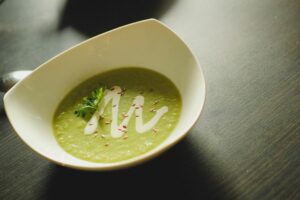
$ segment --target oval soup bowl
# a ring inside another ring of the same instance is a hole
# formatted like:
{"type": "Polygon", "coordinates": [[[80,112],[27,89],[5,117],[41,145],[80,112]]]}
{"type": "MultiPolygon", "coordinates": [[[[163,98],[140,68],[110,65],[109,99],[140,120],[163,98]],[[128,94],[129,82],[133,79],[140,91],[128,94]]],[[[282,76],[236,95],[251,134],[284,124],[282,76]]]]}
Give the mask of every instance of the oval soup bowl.
{"type": "Polygon", "coordinates": [[[163,152],[184,137],[196,121],[199,116],[203,106],[205,97],[205,84],[202,71],[195,57],[185,43],[172,31],[160,22],[153,19],[149,19],[124,26],[94,37],[66,51],[51,59],[37,68],[27,77],[18,83],[4,95],[4,101],[5,109],[10,122],[21,139],[36,152],[46,158],[58,164],[78,169],[91,170],[110,170],[124,168],[141,163],[163,152]],[[71,90],[84,81],[102,72],[129,66],[136,66],[156,71],[168,77],[177,87],[182,97],[182,109],[180,118],[176,127],[165,141],[152,150],[142,155],[123,161],[111,163],[97,163],[81,160],[65,152],[59,145],[54,137],[52,124],[55,112],[59,104],[71,90]]]}

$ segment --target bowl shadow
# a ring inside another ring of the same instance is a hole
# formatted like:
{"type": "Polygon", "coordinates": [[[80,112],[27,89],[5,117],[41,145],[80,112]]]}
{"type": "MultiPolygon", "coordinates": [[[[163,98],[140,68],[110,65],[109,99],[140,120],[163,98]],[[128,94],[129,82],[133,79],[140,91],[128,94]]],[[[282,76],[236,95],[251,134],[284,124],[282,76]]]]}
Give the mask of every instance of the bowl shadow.
{"type": "Polygon", "coordinates": [[[192,199],[198,198],[211,199],[225,199],[223,194],[224,192],[218,181],[211,175],[210,170],[205,166],[204,161],[199,158],[199,151],[197,158],[191,147],[189,139],[186,138],[170,150],[151,161],[133,168],[123,170],[107,172],[94,172],[80,171],[66,168],[59,166],[55,166],[53,172],[50,177],[45,196],[49,199],[75,199],[80,197],[85,198],[95,197],[103,199],[155,199],[159,198],[192,199]]]}
{"type": "Polygon", "coordinates": [[[177,0],[153,0],[149,1],[137,0],[128,0],[124,1],[118,0],[91,0],[87,1],[81,0],[68,0],[63,10],[60,20],[59,29],[62,29],[66,27],[70,26],[74,28],[88,36],[93,36],[99,34],[117,27],[123,25],[133,22],[149,18],[159,18],[171,8],[177,0]]]}

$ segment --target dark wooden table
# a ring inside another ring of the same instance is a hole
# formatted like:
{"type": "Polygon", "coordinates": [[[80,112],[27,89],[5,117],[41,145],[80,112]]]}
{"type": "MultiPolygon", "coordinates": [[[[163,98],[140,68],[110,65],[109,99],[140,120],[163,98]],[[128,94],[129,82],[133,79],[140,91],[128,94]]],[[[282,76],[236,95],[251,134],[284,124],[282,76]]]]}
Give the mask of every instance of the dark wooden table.
{"type": "Polygon", "coordinates": [[[161,156],[147,163],[127,170],[108,172],[87,172],[74,170],[55,165],[37,155],[24,145],[13,130],[2,107],[0,117],[0,200],[29,199],[91,199],[85,197],[96,196],[92,199],[162,199],[224,199],[300,199],[300,0],[181,0],[154,0],[150,1],[142,0],[111,1],[55,0],[48,1],[30,0],[5,0],[0,5],[0,74],[21,69],[33,69],[58,53],[90,37],[127,23],[151,17],[157,18],[167,24],[192,48],[203,67],[207,85],[207,97],[203,112],[195,126],[183,141],[161,156]]]}

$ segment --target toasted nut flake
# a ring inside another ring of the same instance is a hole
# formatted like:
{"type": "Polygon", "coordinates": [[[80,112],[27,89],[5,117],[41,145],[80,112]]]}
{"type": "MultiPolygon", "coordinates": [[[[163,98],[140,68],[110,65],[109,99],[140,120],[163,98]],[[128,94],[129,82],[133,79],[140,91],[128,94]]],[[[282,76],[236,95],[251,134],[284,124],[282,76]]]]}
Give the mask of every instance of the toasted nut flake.
{"type": "Polygon", "coordinates": [[[159,132],[158,131],[158,129],[154,128],[152,128],[152,131],[155,133],[159,132]]]}
{"type": "Polygon", "coordinates": [[[123,137],[124,140],[128,139],[128,134],[125,134],[123,137]]]}
{"type": "Polygon", "coordinates": [[[159,103],[158,99],[157,101],[156,99],[152,105],[155,105],[159,103]]]}
{"type": "Polygon", "coordinates": [[[101,134],[101,138],[104,139],[106,138],[105,135],[101,134]]]}
{"type": "Polygon", "coordinates": [[[106,121],[105,122],[106,126],[107,124],[111,124],[112,120],[108,120],[106,121]]]}
{"type": "Polygon", "coordinates": [[[154,112],[158,111],[154,108],[150,109],[150,112],[154,112]]]}

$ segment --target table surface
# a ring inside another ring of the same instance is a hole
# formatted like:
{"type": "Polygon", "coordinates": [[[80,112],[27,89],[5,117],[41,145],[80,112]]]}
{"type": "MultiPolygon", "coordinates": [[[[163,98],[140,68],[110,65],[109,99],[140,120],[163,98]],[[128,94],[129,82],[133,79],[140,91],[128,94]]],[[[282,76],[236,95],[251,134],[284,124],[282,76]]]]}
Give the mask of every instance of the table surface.
{"type": "Polygon", "coordinates": [[[35,154],[18,138],[11,126],[1,104],[0,125],[0,199],[56,199],[60,197],[64,199],[93,196],[101,198],[126,198],[152,199],[160,197],[170,198],[195,199],[300,199],[300,0],[200,0],[161,0],[143,1],[139,0],[113,1],[53,0],[49,1],[29,0],[4,0],[0,5],[0,74],[15,70],[35,68],[53,56],[90,37],[121,25],[151,17],[161,20],[175,31],[191,48],[200,61],[206,78],[207,90],[206,102],[201,116],[186,138],[172,149],[155,159],[142,165],[125,170],[109,172],[89,172],[73,170],[56,165],[35,154]]]}

